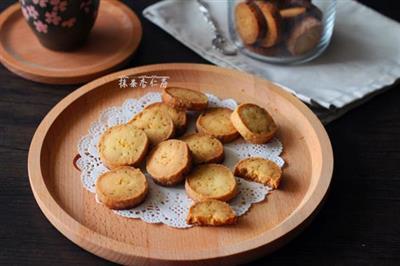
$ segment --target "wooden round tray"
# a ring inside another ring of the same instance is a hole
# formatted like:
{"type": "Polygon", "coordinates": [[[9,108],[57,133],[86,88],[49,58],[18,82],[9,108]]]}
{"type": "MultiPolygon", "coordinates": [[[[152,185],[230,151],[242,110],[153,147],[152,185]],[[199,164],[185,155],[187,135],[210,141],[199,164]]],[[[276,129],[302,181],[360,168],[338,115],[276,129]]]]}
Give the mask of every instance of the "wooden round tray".
{"type": "Polygon", "coordinates": [[[130,69],[106,76],[90,83],[73,92],[54,107],[41,123],[33,138],[29,152],[28,167],[31,186],[35,197],[41,209],[53,225],[68,238],[83,248],[106,259],[123,264],[180,263],[184,265],[195,264],[199,262],[210,264],[224,263],[233,264],[241,263],[267,254],[285,243],[301,230],[319,207],[329,187],[333,168],[333,157],[330,142],[325,130],[315,115],[299,100],[273,83],[245,73],[207,65],[185,64],[160,64],[130,69]],[[149,224],[137,219],[128,219],[116,215],[102,205],[95,202],[95,196],[83,188],[80,178],[80,173],[73,166],[72,162],[77,152],[77,144],[81,137],[86,135],[92,122],[97,120],[100,112],[109,106],[119,106],[128,98],[137,98],[150,91],[160,91],[160,87],[134,88],[119,88],[118,83],[119,77],[124,76],[137,77],[141,75],[164,75],[170,77],[169,86],[184,86],[211,93],[222,98],[233,98],[240,102],[252,102],[263,106],[270,111],[280,128],[278,135],[284,146],[283,157],[286,163],[281,187],[270,194],[264,202],[253,205],[250,211],[240,218],[237,225],[222,227],[196,227],[189,229],[177,229],[159,224],[149,224]]]}
{"type": "Polygon", "coordinates": [[[129,7],[117,0],[101,0],[98,17],[89,38],[82,48],[69,52],[58,52],[47,49],[41,45],[25,21],[18,3],[11,6],[0,15],[0,62],[11,71],[25,78],[39,82],[53,84],[75,84],[90,81],[116,69],[128,61],[137,49],[142,37],[142,27],[139,19],[129,7]]]}

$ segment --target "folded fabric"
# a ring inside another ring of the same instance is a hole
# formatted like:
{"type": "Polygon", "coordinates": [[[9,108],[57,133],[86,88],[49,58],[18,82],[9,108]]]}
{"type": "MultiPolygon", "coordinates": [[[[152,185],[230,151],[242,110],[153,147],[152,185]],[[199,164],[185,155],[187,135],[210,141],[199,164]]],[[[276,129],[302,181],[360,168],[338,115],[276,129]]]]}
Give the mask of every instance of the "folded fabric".
{"type": "MultiPolygon", "coordinates": [[[[233,56],[226,56],[212,47],[211,42],[213,36],[211,28],[203,18],[196,1],[178,0],[165,0],[146,8],[143,12],[144,16],[204,58],[217,65],[242,70],[262,77],[283,85],[302,100],[317,109],[319,114],[324,117],[325,121],[329,121],[364,101],[363,98],[369,96],[395,82],[400,75],[400,24],[355,1],[349,0],[343,0],[337,1],[337,15],[335,28],[332,41],[325,53],[311,62],[299,65],[277,65],[264,63],[240,54],[233,56]]],[[[226,37],[228,37],[228,26],[227,1],[209,1],[208,4],[212,15],[217,21],[226,37]]]]}

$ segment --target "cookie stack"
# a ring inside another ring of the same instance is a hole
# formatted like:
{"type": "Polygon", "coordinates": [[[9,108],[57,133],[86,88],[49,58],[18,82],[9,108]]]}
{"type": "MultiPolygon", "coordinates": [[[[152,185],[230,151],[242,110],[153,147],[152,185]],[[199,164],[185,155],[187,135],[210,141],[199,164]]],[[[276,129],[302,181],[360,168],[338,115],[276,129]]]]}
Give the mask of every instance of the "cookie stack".
{"type": "Polygon", "coordinates": [[[235,8],[235,24],[237,32],[244,44],[249,48],[255,51],[262,52],[268,55],[278,55],[272,53],[289,53],[295,56],[301,55],[307,53],[317,46],[321,38],[323,29],[322,22],[323,15],[320,9],[312,4],[311,0],[249,0],[237,4],[235,8]]]}
{"type": "MultiPolygon", "coordinates": [[[[99,177],[96,183],[96,192],[100,201],[106,206],[112,209],[128,209],[138,205],[144,200],[148,192],[148,182],[139,167],[143,166],[156,184],[163,186],[175,186],[184,182],[187,195],[195,202],[190,209],[187,219],[188,224],[205,225],[219,225],[236,223],[236,214],[226,202],[237,196],[238,188],[236,179],[231,170],[222,164],[224,157],[223,143],[231,142],[241,136],[248,142],[259,144],[268,142],[277,131],[277,126],[268,112],[262,107],[249,103],[241,104],[234,111],[227,108],[208,107],[208,97],[203,93],[192,89],[171,87],[164,90],[162,96],[162,102],[148,105],[126,124],[110,128],[102,135],[98,145],[101,160],[110,170],[99,177]],[[197,133],[184,135],[188,122],[187,111],[196,111],[200,113],[196,121],[197,133]]],[[[282,174],[280,168],[274,162],[261,158],[247,158],[236,165],[234,172],[236,176],[277,188],[282,174]]]]}

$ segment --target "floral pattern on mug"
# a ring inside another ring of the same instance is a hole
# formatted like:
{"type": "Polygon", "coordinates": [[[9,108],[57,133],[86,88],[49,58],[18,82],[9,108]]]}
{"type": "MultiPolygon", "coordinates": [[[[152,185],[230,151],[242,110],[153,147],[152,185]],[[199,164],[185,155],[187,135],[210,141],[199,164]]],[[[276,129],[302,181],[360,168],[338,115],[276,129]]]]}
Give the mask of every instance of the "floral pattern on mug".
{"type": "Polygon", "coordinates": [[[28,19],[29,21],[29,15],[25,7],[23,5],[21,8],[23,15],[27,21],[28,19]]]}
{"type": "Polygon", "coordinates": [[[35,27],[38,32],[47,33],[48,29],[48,25],[39,20],[37,21],[32,22],[34,23],[35,27]]]}
{"type": "Polygon", "coordinates": [[[48,24],[53,24],[57,26],[58,24],[59,26],[59,24],[62,19],[60,16],[58,16],[57,12],[53,11],[53,12],[49,13],[51,12],[46,12],[45,15],[46,19],[45,19],[48,24]]]}
{"type": "Polygon", "coordinates": [[[87,13],[91,12],[90,11],[90,6],[92,3],[92,1],[90,0],[85,0],[81,3],[80,8],[81,9],[82,9],[87,13]]]}
{"type": "Polygon", "coordinates": [[[26,9],[28,16],[34,18],[32,19],[37,19],[39,15],[39,14],[33,5],[30,5],[26,6],[26,9]]]}
{"type": "MultiPolygon", "coordinates": [[[[75,26],[77,22],[77,17],[68,17],[66,18],[62,16],[62,13],[66,11],[70,0],[31,0],[33,1],[20,0],[22,14],[27,21],[32,20],[33,26],[34,24],[34,29],[38,32],[46,34],[49,30],[49,26],[60,26],[66,28],[71,28],[75,26]],[[45,9],[45,13],[40,15],[38,11],[41,11],[41,9],[45,9]]],[[[92,0],[82,0],[80,5],[80,9],[87,14],[89,14],[92,8],[93,2],[92,0]]],[[[97,14],[97,10],[94,10],[93,17],[96,18],[97,14]]]]}
{"type": "Polygon", "coordinates": [[[39,6],[43,8],[47,6],[48,0],[33,0],[31,1],[35,4],[39,4],[39,6]]]}
{"type": "Polygon", "coordinates": [[[68,3],[68,1],[54,0],[50,0],[50,5],[54,6],[53,7],[53,11],[57,11],[64,12],[66,10],[68,3]]]}
{"type": "Polygon", "coordinates": [[[59,5],[54,7],[54,10],[60,10],[60,12],[64,12],[66,10],[68,2],[67,1],[63,1],[59,3],[59,5]]]}
{"type": "Polygon", "coordinates": [[[60,2],[60,0],[50,0],[50,4],[54,6],[58,6],[60,2]]]}
{"type": "Polygon", "coordinates": [[[62,22],[62,27],[65,27],[70,28],[74,26],[76,22],[76,18],[73,17],[69,19],[62,22]]]}

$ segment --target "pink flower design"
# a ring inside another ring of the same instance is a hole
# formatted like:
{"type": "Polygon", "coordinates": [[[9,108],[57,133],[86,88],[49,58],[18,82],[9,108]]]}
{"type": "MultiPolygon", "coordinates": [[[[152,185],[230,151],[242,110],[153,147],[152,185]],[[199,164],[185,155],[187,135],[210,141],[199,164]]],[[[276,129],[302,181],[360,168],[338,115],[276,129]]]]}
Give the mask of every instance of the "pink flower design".
{"type": "Polygon", "coordinates": [[[23,15],[27,21],[28,19],[29,21],[29,15],[25,7],[23,5],[21,8],[23,15]]]}
{"type": "Polygon", "coordinates": [[[53,6],[53,11],[58,11],[63,12],[67,9],[68,1],[53,0],[55,1],[53,6]]]}
{"type": "Polygon", "coordinates": [[[41,8],[42,7],[46,7],[47,5],[48,0],[33,0],[31,1],[35,4],[39,4],[41,8]]]}
{"type": "Polygon", "coordinates": [[[34,23],[35,27],[38,32],[47,33],[48,27],[48,25],[39,20],[38,21],[34,21],[34,23]]]}
{"type": "Polygon", "coordinates": [[[29,17],[31,17],[35,19],[37,19],[38,15],[39,15],[34,6],[30,5],[28,6],[26,6],[26,10],[29,17]]]}
{"type": "Polygon", "coordinates": [[[61,20],[61,17],[56,14],[58,13],[54,11],[50,13],[48,12],[46,12],[45,15],[46,19],[45,19],[47,23],[56,25],[60,25],[59,24],[61,20]]]}
{"type": "Polygon", "coordinates": [[[76,22],[76,18],[74,17],[71,18],[65,21],[63,21],[61,25],[63,26],[61,27],[65,27],[70,28],[74,26],[76,22]]]}
{"type": "Polygon", "coordinates": [[[60,2],[59,6],[59,10],[62,12],[65,11],[68,3],[67,1],[64,1],[60,2]]]}
{"type": "Polygon", "coordinates": [[[60,2],[60,0],[50,0],[50,4],[54,6],[58,6],[60,2]]]}
{"type": "Polygon", "coordinates": [[[91,0],[86,0],[82,2],[80,6],[80,9],[84,9],[85,13],[89,13],[90,11],[91,0]]]}

